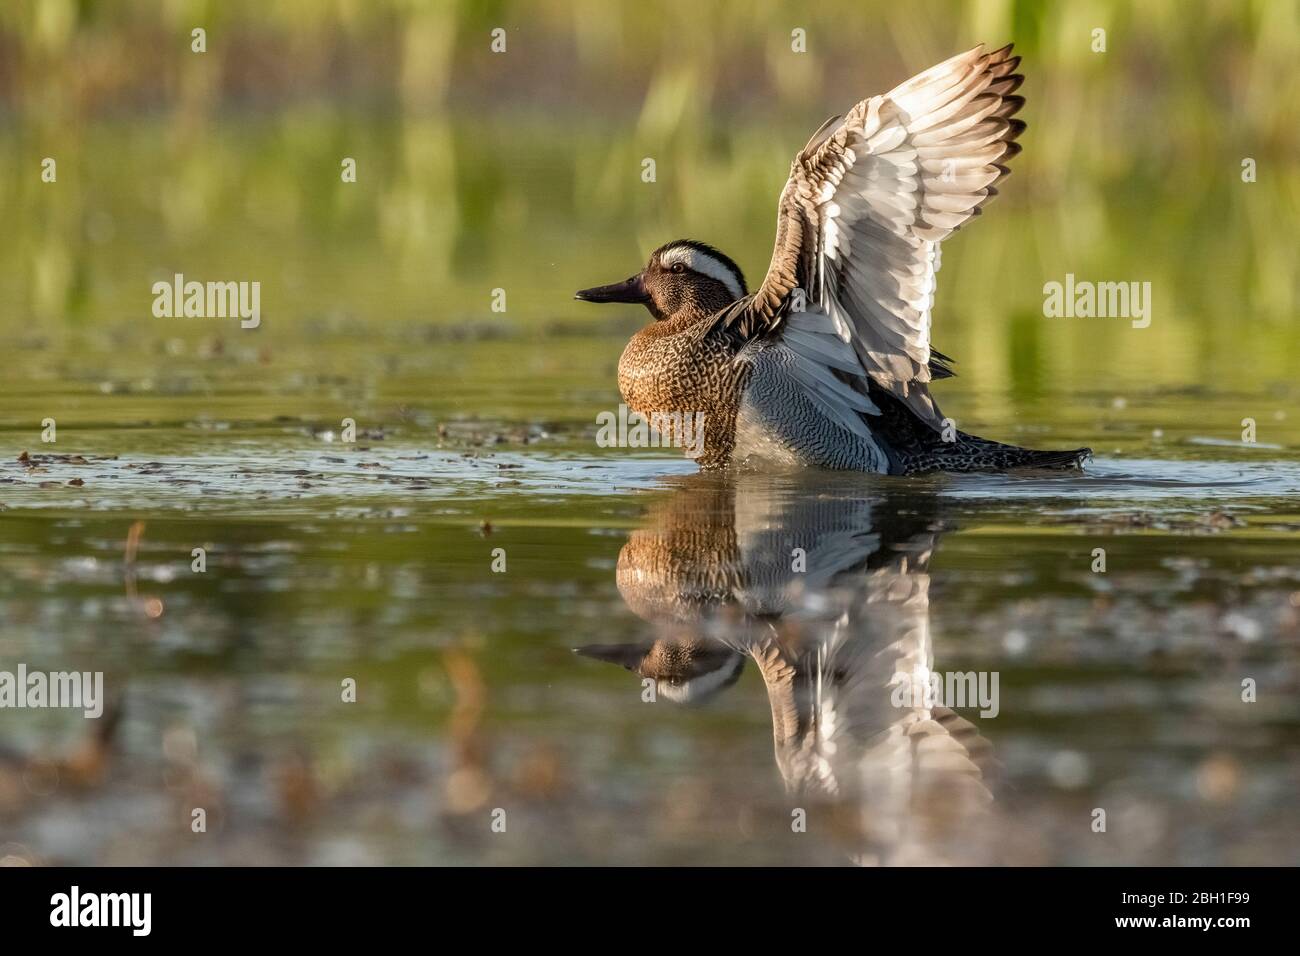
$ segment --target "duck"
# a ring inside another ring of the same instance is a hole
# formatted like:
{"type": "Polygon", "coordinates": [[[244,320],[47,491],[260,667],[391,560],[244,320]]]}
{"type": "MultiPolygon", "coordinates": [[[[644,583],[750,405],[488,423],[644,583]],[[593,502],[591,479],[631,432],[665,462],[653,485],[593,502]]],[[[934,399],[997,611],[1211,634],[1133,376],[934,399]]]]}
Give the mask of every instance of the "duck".
{"type": "Polygon", "coordinates": [[[1077,472],[1091,456],[1091,449],[1034,450],[966,434],[940,411],[929,386],[953,375],[953,360],[931,345],[931,317],[942,241],[981,212],[1016,154],[1025,123],[1015,117],[1025,102],[1016,92],[1024,80],[1011,44],[988,53],[982,44],[943,62],[823,123],[796,156],[779,199],[774,251],[764,279],[752,293],[737,262],[710,244],[690,239],[672,241],[653,251],[644,269],[622,282],[580,290],[574,298],[591,303],[631,303],[645,306],[653,320],[630,339],[618,363],[618,386],[625,403],[671,443],[683,421],[704,422],[704,437],[688,451],[702,470],[814,468],[906,475],[940,472],[997,472],[1027,468],[1077,472]]]}

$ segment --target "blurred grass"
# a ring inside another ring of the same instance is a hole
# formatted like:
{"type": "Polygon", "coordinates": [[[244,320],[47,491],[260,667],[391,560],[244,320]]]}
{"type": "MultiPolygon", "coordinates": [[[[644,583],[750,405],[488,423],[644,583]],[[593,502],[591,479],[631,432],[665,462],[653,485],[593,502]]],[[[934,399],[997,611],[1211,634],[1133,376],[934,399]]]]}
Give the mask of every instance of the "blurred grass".
{"type": "MultiPolygon", "coordinates": [[[[150,323],[151,283],[179,271],[194,279],[260,279],[267,336],[297,336],[307,322],[344,318],[368,325],[427,323],[542,331],[558,321],[603,325],[611,313],[572,306],[573,288],[627,275],[653,246],[682,235],[704,238],[733,253],[756,281],[769,255],[775,202],[792,154],[822,119],[977,41],[1014,42],[1025,58],[1025,151],[989,214],[947,245],[936,313],[936,342],[971,366],[1031,391],[1065,363],[1089,362],[1099,373],[1140,351],[1156,382],[1289,380],[1300,352],[1295,234],[1300,217],[1299,15],[1296,2],[1024,3],[792,3],[414,2],[109,2],[45,0],[0,9],[0,203],[11,231],[0,251],[0,333],[69,345],[119,324],[150,323]],[[1152,281],[1155,322],[1134,339],[1124,322],[1042,320],[1042,284],[1071,272],[1081,279],[1152,281]],[[358,183],[340,182],[342,157],[357,158],[358,183]],[[208,53],[190,52],[190,29],[206,28],[208,53]],[[40,161],[57,158],[58,183],[41,183],[40,161]],[[807,30],[807,54],[790,52],[790,30],[807,30]],[[507,30],[507,53],[489,51],[491,29],[507,30]],[[490,312],[492,289],[507,290],[507,314],[490,312]],[[1241,182],[1242,158],[1258,162],[1258,183],[1241,182]],[[640,181],[642,158],[656,159],[657,183],[640,181]],[[1107,30],[1107,52],[1091,52],[1093,29],[1107,30]]],[[[173,321],[159,335],[190,334],[196,327],[173,321]]]]}

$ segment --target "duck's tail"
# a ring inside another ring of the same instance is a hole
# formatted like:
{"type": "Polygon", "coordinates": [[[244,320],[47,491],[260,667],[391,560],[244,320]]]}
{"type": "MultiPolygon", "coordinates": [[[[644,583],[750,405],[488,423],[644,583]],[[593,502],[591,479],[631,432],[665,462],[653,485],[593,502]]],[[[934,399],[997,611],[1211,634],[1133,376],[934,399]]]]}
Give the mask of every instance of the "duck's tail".
{"type": "Polygon", "coordinates": [[[1071,450],[1044,450],[1016,449],[1026,460],[1024,465],[1019,467],[1041,468],[1057,470],[1081,470],[1083,466],[1093,455],[1092,448],[1084,447],[1071,450]]]}
{"type": "Polygon", "coordinates": [[[1092,455],[1090,447],[1067,450],[1035,450],[998,442],[959,432],[956,441],[934,443],[927,449],[927,453],[908,462],[908,474],[932,471],[967,472],[992,472],[1019,469],[1037,469],[1063,471],[1078,471],[1092,455]]]}
{"type": "MultiPolygon", "coordinates": [[[[1034,469],[1064,471],[1079,470],[1092,455],[1090,447],[1065,450],[1035,450],[998,442],[956,430],[942,432],[929,422],[942,414],[930,403],[930,414],[926,419],[898,398],[879,389],[872,389],[871,396],[880,409],[880,416],[872,420],[880,434],[889,460],[890,472],[896,474],[916,474],[939,471],[956,472],[994,472],[1018,469],[1034,469]]],[[[929,402],[928,393],[919,391],[929,402]]]]}

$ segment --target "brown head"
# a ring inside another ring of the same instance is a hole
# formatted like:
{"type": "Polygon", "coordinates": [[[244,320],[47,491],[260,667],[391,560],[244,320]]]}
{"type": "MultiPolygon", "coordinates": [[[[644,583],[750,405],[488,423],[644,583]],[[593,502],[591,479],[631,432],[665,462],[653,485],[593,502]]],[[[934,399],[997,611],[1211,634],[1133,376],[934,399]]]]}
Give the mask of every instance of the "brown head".
{"type": "Polygon", "coordinates": [[[591,302],[643,303],[656,320],[670,319],[683,313],[698,316],[711,315],[747,294],[744,275],[732,259],[707,244],[691,240],[677,240],[661,247],[652,254],[644,270],[622,282],[579,291],[574,298],[591,302]]]}

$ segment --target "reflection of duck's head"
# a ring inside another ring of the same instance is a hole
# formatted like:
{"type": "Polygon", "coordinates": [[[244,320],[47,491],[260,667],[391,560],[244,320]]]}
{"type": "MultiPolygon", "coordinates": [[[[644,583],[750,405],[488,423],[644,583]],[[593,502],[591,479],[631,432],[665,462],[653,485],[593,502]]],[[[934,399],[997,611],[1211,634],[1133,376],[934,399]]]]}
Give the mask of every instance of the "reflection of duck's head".
{"type": "Polygon", "coordinates": [[[859,858],[888,862],[946,859],[929,830],[914,828],[921,804],[951,820],[969,820],[964,811],[982,809],[989,799],[980,768],[988,747],[974,726],[948,709],[898,694],[899,687],[920,686],[933,674],[928,563],[940,536],[939,500],[926,489],[865,488],[862,479],[822,474],[801,476],[691,476],[674,495],[651,508],[642,527],[631,533],[617,560],[617,585],[628,606],[654,629],[643,642],[580,648],[583,655],[615,663],[654,681],[664,699],[696,702],[737,681],[745,657],[752,658],[765,686],[771,713],[776,763],[788,791],[849,808],[858,828],[859,858]]]}
{"type": "Polygon", "coordinates": [[[699,704],[734,684],[742,673],[745,654],[704,634],[706,620],[731,602],[735,585],[734,536],[730,533],[734,491],[729,483],[707,476],[691,476],[691,493],[680,493],[653,510],[647,526],[633,531],[619,554],[616,571],[617,586],[627,606],[659,632],[654,639],[624,644],[589,645],[575,649],[581,655],[619,665],[655,682],[657,696],[676,703],[699,704]]]}
{"type": "Polygon", "coordinates": [[[721,643],[688,634],[646,642],[588,645],[575,649],[583,656],[616,664],[654,681],[657,695],[676,703],[698,704],[735,683],[743,669],[744,656],[721,643]]]}

